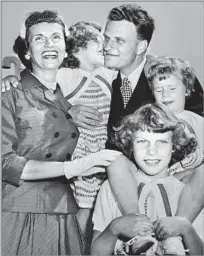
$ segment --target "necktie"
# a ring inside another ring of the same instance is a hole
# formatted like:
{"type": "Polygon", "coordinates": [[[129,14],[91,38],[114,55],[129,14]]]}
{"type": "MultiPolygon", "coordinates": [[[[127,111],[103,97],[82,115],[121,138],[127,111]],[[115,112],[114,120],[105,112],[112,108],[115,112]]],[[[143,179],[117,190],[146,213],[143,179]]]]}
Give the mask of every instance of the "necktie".
{"type": "Polygon", "coordinates": [[[130,99],[132,94],[131,83],[126,76],[123,80],[123,83],[120,89],[121,89],[121,93],[123,97],[123,100],[124,106],[125,108],[130,99]]]}

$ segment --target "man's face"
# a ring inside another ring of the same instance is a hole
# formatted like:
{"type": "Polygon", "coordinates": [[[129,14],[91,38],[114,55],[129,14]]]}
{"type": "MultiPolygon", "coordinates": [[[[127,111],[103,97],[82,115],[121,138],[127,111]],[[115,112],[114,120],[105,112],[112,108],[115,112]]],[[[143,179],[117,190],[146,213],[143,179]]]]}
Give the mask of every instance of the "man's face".
{"type": "Polygon", "coordinates": [[[134,24],[125,20],[120,21],[108,21],[105,28],[104,35],[104,48],[105,66],[109,68],[120,70],[123,73],[127,73],[123,71],[129,70],[133,71],[136,68],[135,65],[137,55],[138,47],[139,40],[137,38],[137,34],[136,29],[134,24]]]}

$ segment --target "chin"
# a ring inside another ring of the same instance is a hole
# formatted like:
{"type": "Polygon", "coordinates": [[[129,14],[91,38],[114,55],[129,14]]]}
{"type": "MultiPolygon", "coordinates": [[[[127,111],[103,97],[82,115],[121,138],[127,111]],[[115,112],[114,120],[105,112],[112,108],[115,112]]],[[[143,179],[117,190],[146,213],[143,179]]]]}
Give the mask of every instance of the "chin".
{"type": "Polygon", "coordinates": [[[115,63],[111,61],[105,61],[104,63],[105,67],[109,68],[113,68],[116,69],[117,67],[116,68],[116,63],[115,63]]]}

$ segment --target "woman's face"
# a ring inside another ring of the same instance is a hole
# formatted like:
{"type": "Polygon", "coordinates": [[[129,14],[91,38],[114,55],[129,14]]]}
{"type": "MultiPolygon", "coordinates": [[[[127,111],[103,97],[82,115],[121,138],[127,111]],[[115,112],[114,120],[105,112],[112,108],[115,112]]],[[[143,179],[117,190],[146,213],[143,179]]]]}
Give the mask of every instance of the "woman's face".
{"type": "Polygon", "coordinates": [[[171,159],[173,146],[172,137],[173,133],[170,131],[163,133],[155,133],[147,131],[137,130],[133,135],[132,141],[133,143],[133,152],[135,160],[142,173],[152,177],[152,178],[165,177],[167,176],[167,171],[169,163],[171,159]]]}
{"type": "Polygon", "coordinates": [[[29,48],[28,53],[30,54],[33,68],[33,70],[37,69],[50,70],[55,70],[59,67],[63,60],[65,56],[65,41],[63,31],[63,29],[61,25],[57,23],[50,23],[44,22],[42,23],[36,24],[31,27],[30,26],[28,40],[29,44],[29,48]]]}

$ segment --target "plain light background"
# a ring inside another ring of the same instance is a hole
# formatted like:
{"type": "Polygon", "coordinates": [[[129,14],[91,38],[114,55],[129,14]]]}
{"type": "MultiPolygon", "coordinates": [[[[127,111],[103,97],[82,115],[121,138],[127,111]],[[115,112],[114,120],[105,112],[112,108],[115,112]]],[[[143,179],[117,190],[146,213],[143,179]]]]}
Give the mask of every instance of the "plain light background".
{"type": "MultiPolygon", "coordinates": [[[[204,52],[204,2],[134,2],[126,2],[127,3],[136,3],[142,6],[155,20],[156,29],[149,48],[149,52],[158,55],[173,55],[189,61],[195,69],[196,74],[202,85],[203,85],[204,75],[204,64],[203,60],[204,52]]],[[[47,2],[20,2],[16,1],[12,2],[2,2],[2,19],[1,17],[2,25],[1,35],[2,41],[2,60],[4,56],[13,54],[12,47],[15,39],[19,33],[21,24],[26,14],[33,11],[46,9],[57,10],[64,18],[65,23],[69,26],[81,20],[89,20],[96,21],[103,25],[105,24],[107,15],[112,8],[125,2],[101,2],[97,1],[93,2],[47,2]]],[[[13,72],[11,70],[2,70],[2,77],[13,72]]]]}

